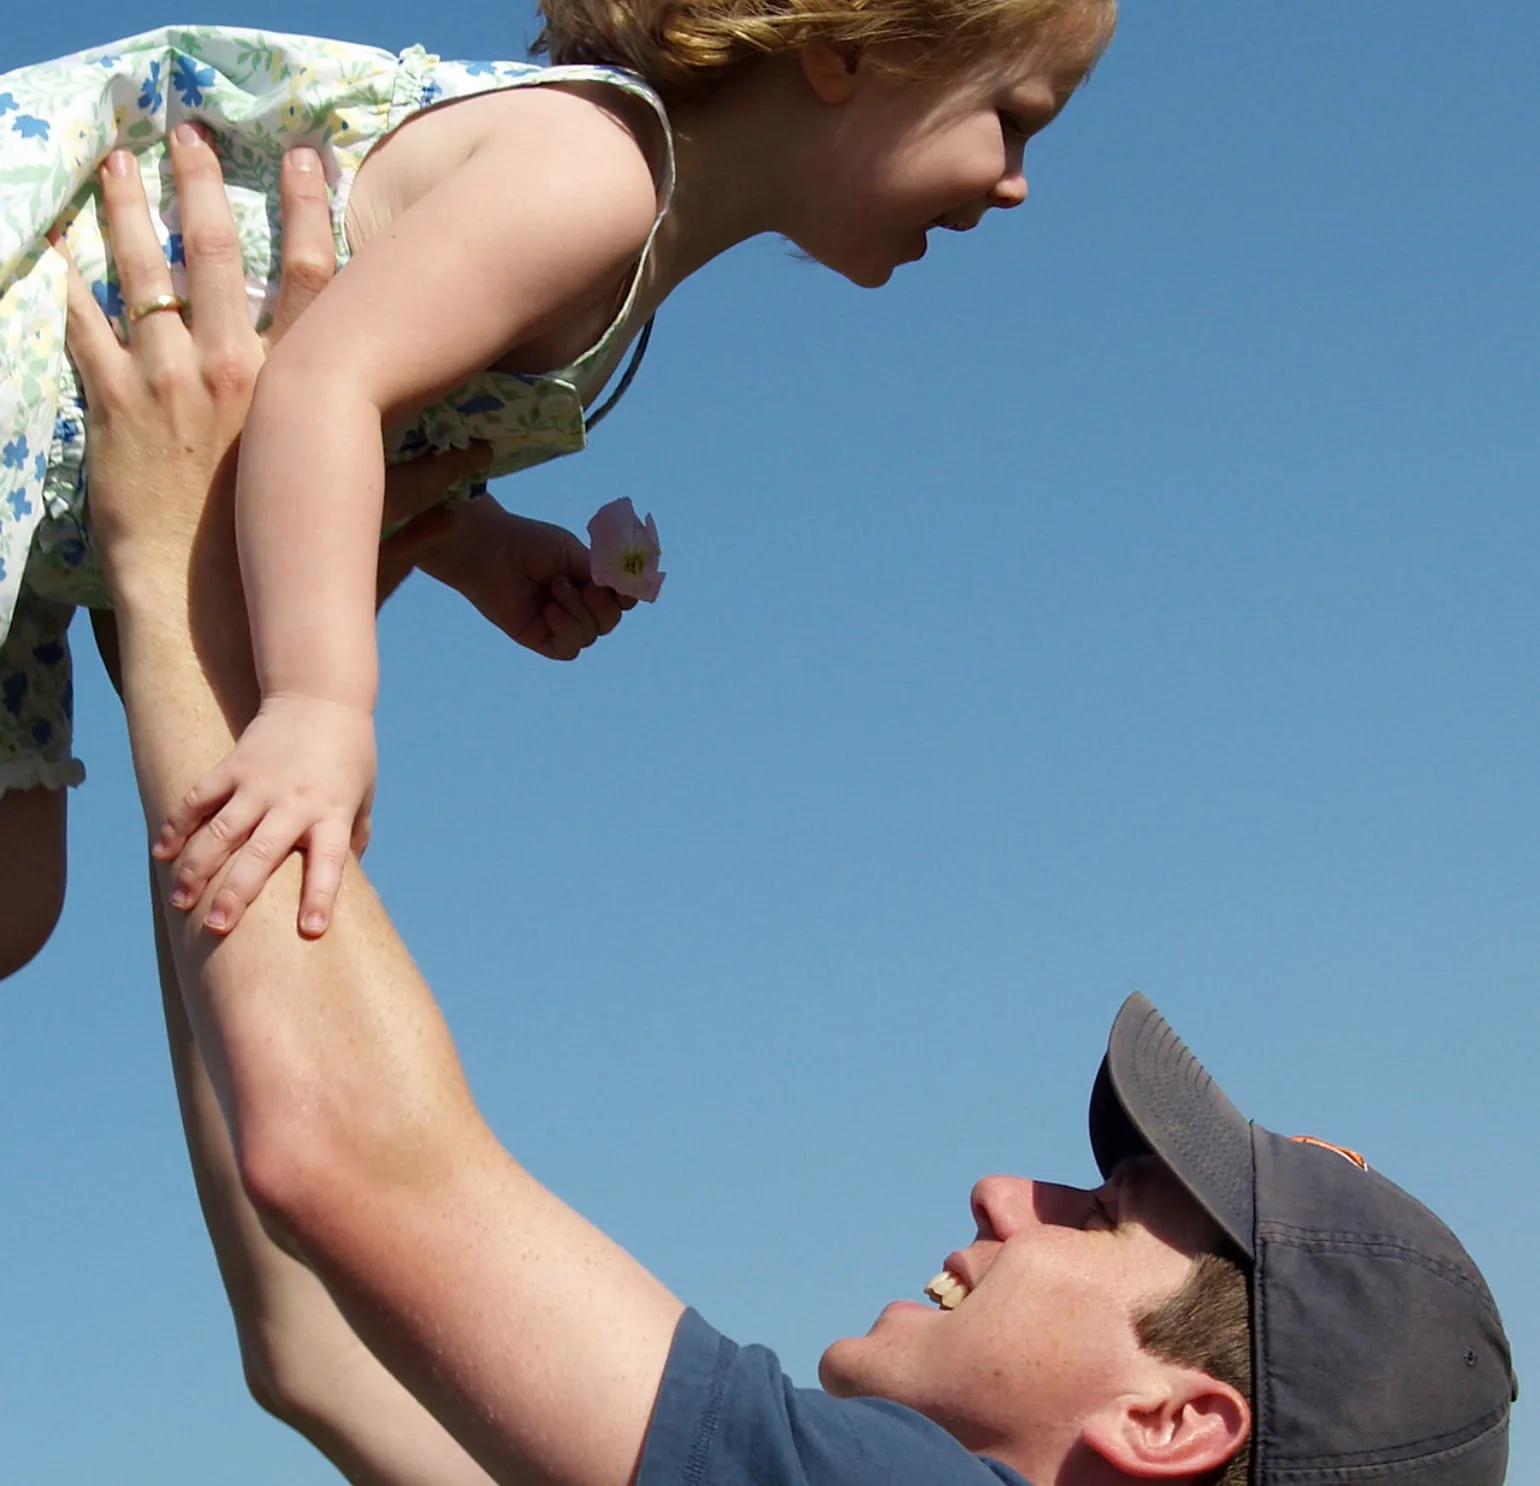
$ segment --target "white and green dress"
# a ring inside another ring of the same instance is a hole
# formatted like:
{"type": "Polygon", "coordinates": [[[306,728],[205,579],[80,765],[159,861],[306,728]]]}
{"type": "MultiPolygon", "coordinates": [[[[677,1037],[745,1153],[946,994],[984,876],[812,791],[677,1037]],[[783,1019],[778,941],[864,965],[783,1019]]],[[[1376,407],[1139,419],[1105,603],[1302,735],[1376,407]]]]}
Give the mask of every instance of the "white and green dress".
{"type": "MultiPolygon", "coordinates": [[[[674,179],[671,137],[662,104],[645,82],[628,72],[602,67],[540,67],[524,62],[447,62],[417,47],[395,54],[355,44],[234,29],[175,27],[0,75],[0,790],[77,784],[84,774],[72,751],[70,664],[65,632],[75,606],[109,607],[109,599],[90,545],[84,472],[85,426],[78,385],[64,346],[66,283],[64,259],[47,246],[45,233],[63,218],[69,250],[105,312],[121,320],[125,308],[101,237],[95,170],[113,148],[135,151],[174,279],[181,287],[182,260],[179,221],[164,140],[182,120],[202,120],[215,137],[242,244],[253,318],[259,322],[273,307],[280,254],[278,179],[283,152],[302,143],[319,149],[330,187],[338,263],[346,262],[345,211],[356,172],[372,149],[404,121],[430,107],[499,88],[596,81],[638,96],[658,112],[665,142],[657,221],[666,210],[674,179]]],[[[539,377],[483,373],[386,438],[387,459],[399,461],[481,440],[494,449],[488,477],[509,473],[584,447],[586,408],[635,334],[637,274],[619,315],[596,344],[569,366],[539,377]]]]}

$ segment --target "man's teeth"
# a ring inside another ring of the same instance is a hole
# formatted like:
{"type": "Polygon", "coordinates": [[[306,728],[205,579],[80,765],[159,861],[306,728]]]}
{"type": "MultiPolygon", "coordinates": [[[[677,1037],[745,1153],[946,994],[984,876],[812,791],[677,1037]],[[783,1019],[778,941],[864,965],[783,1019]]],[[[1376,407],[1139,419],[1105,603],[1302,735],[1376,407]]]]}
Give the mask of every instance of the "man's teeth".
{"type": "Polygon", "coordinates": [[[949,1270],[942,1270],[924,1288],[924,1294],[944,1310],[952,1310],[959,1306],[969,1293],[968,1286],[949,1270]]]}

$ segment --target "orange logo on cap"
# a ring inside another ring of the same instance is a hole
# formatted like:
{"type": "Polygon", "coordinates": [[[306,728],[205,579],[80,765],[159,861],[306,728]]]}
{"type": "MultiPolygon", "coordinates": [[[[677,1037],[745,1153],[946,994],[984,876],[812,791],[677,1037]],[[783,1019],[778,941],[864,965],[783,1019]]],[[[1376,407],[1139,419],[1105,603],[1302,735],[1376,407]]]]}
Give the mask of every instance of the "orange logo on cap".
{"type": "Polygon", "coordinates": [[[1333,1152],[1365,1172],[1371,1169],[1365,1157],[1356,1151],[1312,1136],[1300,1135],[1291,1138],[1294,1142],[1319,1147],[1333,1152]]]}

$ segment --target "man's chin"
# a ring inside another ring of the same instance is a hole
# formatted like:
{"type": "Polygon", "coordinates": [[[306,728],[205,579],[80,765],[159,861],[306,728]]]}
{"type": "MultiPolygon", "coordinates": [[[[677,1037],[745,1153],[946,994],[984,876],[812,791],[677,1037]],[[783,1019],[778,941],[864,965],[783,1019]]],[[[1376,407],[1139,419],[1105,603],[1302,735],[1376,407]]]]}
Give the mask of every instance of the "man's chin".
{"type": "Polygon", "coordinates": [[[819,1360],[818,1373],[821,1386],[831,1395],[843,1398],[871,1396],[880,1392],[871,1376],[871,1368],[863,1365],[864,1355],[869,1348],[868,1337],[848,1337],[837,1340],[827,1347],[819,1360]]]}

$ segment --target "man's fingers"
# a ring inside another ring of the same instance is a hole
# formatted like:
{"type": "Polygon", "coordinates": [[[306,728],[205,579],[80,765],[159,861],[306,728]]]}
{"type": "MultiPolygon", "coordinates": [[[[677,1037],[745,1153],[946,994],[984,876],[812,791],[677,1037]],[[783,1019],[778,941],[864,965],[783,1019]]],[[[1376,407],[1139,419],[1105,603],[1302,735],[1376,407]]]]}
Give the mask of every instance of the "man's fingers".
{"type": "Polygon", "coordinates": [[[485,469],[491,455],[490,447],[479,443],[462,450],[452,450],[416,459],[388,468],[387,473],[382,521],[386,529],[395,527],[440,504],[451,487],[485,469]]]}
{"type": "Polygon", "coordinates": [[[90,400],[95,406],[107,390],[111,376],[120,369],[126,354],[112,326],[102,311],[62,242],[55,242],[55,250],[64,256],[68,264],[66,336],[70,354],[90,391],[90,400]]]}
{"type": "Polygon", "coordinates": [[[280,183],[283,236],[280,294],[268,334],[269,344],[275,344],[330,282],[336,268],[328,190],[319,155],[307,146],[290,150],[283,160],[280,183]]]}
{"type": "Polygon", "coordinates": [[[241,250],[234,219],[224,188],[222,172],[215,152],[196,125],[184,122],[171,131],[169,146],[180,208],[192,326],[195,338],[202,348],[240,347],[250,335],[250,314],[246,298],[241,250]]]}

